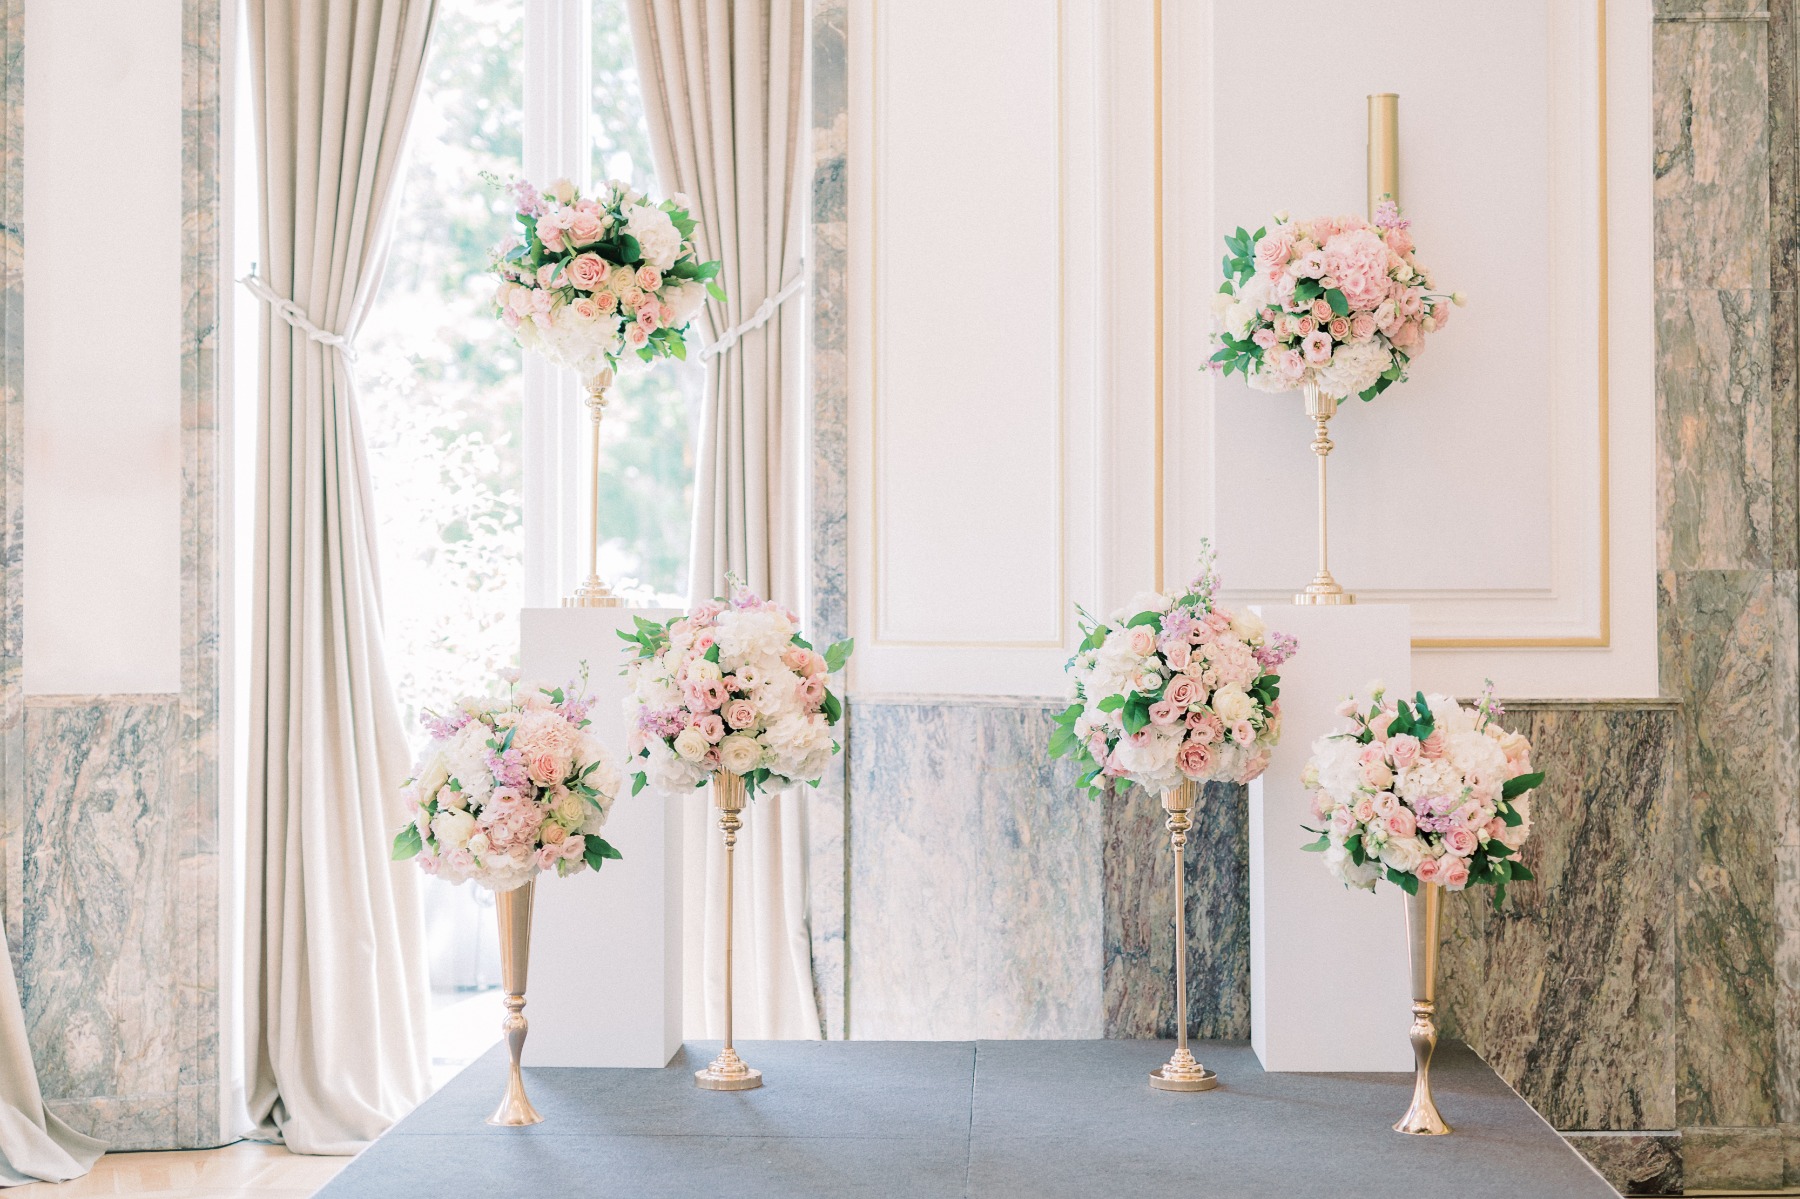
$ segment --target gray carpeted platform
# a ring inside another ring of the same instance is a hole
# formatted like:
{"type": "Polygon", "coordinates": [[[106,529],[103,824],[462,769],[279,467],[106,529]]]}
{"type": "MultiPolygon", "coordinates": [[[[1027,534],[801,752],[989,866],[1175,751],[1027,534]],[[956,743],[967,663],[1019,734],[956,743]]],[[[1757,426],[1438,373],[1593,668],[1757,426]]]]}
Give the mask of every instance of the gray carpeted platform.
{"type": "Polygon", "coordinates": [[[1244,1044],[1197,1043],[1196,1054],[1220,1074],[1222,1086],[1209,1094],[1167,1094],[1149,1089],[1146,1073],[1169,1056],[1169,1043],[1130,1041],[749,1042],[739,1048],[766,1076],[763,1090],[733,1094],[697,1091],[690,1073],[716,1053],[716,1044],[691,1043],[665,1071],[528,1070],[528,1091],[546,1121],[528,1129],[494,1129],[483,1123],[503,1091],[504,1060],[496,1047],[383,1137],[319,1193],[320,1199],[484,1199],[533,1196],[1123,1196],[1197,1193],[1251,1199],[1432,1199],[1613,1198],[1614,1191],[1479,1059],[1460,1044],[1441,1047],[1434,1076],[1439,1105],[1456,1135],[1413,1139],[1390,1131],[1410,1096],[1410,1075],[1266,1075],[1244,1044]]]}

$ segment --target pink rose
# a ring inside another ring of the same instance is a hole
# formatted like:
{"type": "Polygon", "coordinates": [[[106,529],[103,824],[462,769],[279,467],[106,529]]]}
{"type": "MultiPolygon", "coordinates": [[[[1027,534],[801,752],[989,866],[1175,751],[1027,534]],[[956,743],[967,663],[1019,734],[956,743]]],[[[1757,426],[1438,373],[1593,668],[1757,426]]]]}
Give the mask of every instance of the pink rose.
{"type": "Polygon", "coordinates": [[[1390,815],[1402,806],[1396,796],[1391,791],[1383,791],[1376,794],[1372,800],[1375,812],[1379,815],[1385,817],[1390,815]]]}
{"type": "Polygon", "coordinates": [[[597,321],[602,314],[598,306],[592,298],[581,297],[568,306],[572,313],[581,320],[588,321],[597,321]]]}
{"type": "Polygon", "coordinates": [[[535,856],[537,868],[541,870],[552,869],[561,858],[561,853],[555,845],[544,845],[536,851],[535,856]]]}
{"type": "Polygon", "coordinates": [[[1347,836],[1355,830],[1356,822],[1352,811],[1346,807],[1339,807],[1333,813],[1331,819],[1332,830],[1340,836],[1347,836]]]}
{"type": "Polygon", "coordinates": [[[543,825],[540,834],[542,841],[547,845],[556,845],[563,841],[568,835],[567,831],[561,826],[552,822],[543,825]]]}
{"type": "Polygon", "coordinates": [[[788,669],[796,673],[806,673],[805,669],[809,661],[811,651],[802,646],[790,644],[782,653],[782,663],[788,669]]]}
{"type": "Polygon", "coordinates": [[[1315,331],[1308,334],[1304,340],[1304,356],[1310,364],[1318,365],[1329,361],[1331,356],[1331,339],[1326,333],[1315,331]]]}
{"type": "Polygon", "coordinates": [[[1384,790],[1393,783],[1393,774],[1384,762],[1376,761],[1363,764],[1361,771],[1361,776],[1365,784],[1379,790],[1384,790]]]}
{"type": "Polygon", "coordinates": [[[590,292],[603,287],[608,275],[609,267],[597,254],[585,253],[575,257],[566,264],[565,273],[572,284],[576,287],[590,292]]]}
{"type": "Polygon", "coordinates": [[[1437,760],[1443,758],[1445,751],[1444,736],[1441,730],[1434,730],[1432,734],[1421,743],[1421,755],[1427,760],[1437,760]]]}
{"type": "Polygon", "coordinates": [[[1329,820],[1336,802],[1323,790],[1312,792],[1312,812],[1315,819],[1320,820],[1329,820]]]}
{"type": "Polygon", "coordinates": [[[1400,734],[1387,741],[1388,751],[1396,768],[1404,770],[1413,766],[1419,758],[1420,744],[1417,738],[1409,734],[1400,734]]]}
{"type": "Polygon", "coordinates": [[[1372,336],[1376,327],[1376,321],[1372,314],[1365,312],[1360,312],[1353,317],[1350,323],[1351,338],[1358,341],[1364,341],[1372,336]]]}
{"type": "Polygon", "coordinates": [[[574,246],[584,246],[592,243],[600,238],[603,232],[603,225],[598,215],[591,211],[583,211],[577,213],[569,226],[569,236],[574,246]]]}
{"type": "Polygon", "coordinates": [[[1301,317],[1296,323],[1296,332],[1303,338],[1313,333],[1317,327],[1317,321],[1309,315],[1301,317]]]}
{"type": "Polygon", "coordinates": [[[565,860],[572,861],[580,860],[585,855],[585,837],[580,835],[572,835],[563,840],[559,847],[561,857],[565,860]]]}
{"type": "Polygon", "coordinates": [[[1188,666],[1192,651],[1191,645],[1185,641],[1177,641],[1167,646],[1164,651],[1165,657],[1172,669],[1179,671],[1183,670],[1188,666]]]}
{"type": "Polygon", "coordinates": [[[1256,330],[1252,337],[1253,342],[1258,346],[1266,350],[1272,348],[1276,343],[1277,337],[1273,329],[1265,326],[1256,330]]]}
{"type": "Polygon", "coordinates": [[[655,292],[662,286],[662,274],[652,266],[646,264],[639,267],[636,273],[635,280],[637,286],[646,292],[655,292]]]}
{"type": "Polygon", "coordinates": [[[1450,829],[1443,834],[1443,843],[1448,852],[1459,858],[1465,858],[1471,855],[1478,846],[1478,840],[1474,832],[1465,827],[1458,826],[1450,829]]]}
{"type": "Polygon", "coordinates": [[[1440,860],[1440,867],[1437,881],[1448,890],[1455,891],[1463,889],[1467,884],[1469,877],[1469,870],[1467,862],[1458,856],[1440,860]]]}
{"type": "Polygon", "coordinates": [[[1155,651],[1155,636],[1148,626],[1140,626],[1133,627],[1128,634],[1127,643],[1132,653],[1140,657],[1147,656],[1155,651]]]}
{"type": "Polygon", "coordinates": [[[536,284],[542,288],[550,288],[554,286],[557,269],[557,263],[546,263],[538,268],[535,275],[536,284]]]}
{"type": "Polygon", "coordinates": [[[1493,840],[1502,838],[1506,828],[1503,818],[1495,817],[1488,822],[1484,831],[1488,839],[1493,840]]]}
{"type": "Polygon", "coordinates": [[[1367,823],[1374,819],[1376,814],[1374,805],[1371,799],[1365,796],[1359,798],[1354,807],[1356,819],[1361,823],[1367,823]]]}
{"type": "Polygon", "coordinates": [[[1336,317],[1330,321],[1327,328],[1331,337],[1338,341],[1348,341],[1350,336],[1350,321],[1344,317],[1336,317]]]}
{"type": "Polygon", "coordinates": [[[541,785],[550,785],[561,781],[568,768],[567,761],[550,752],[539,752],[527,757],[527,770],[533,780],[541,785]]]}
{"type": "Polygon", "coordinates": [[[1202,778],[1210,769],[1214,760],[1212,751],[1205,744],[1189,739],[1182,744],[1176,753],[1176,765],[1187,778],[1194,779],[1202,778]]]}
{"type": "Polygon", "coordinates": [[[1404,255],[1414,250],[1414,243],[1408,231],[1402,228],[1390,227],[1385,231],[1384,239],[1388,249],[1395,254],[1404,255]]]}
{"type": "Polygon", "coordinates": [[[1426,856],[1421,859],[1414,872],[1418,879],[1423,883],[1430,883],[1438,881],[1440,870],[1440,860],[1434,857],[1426,856]]]}
{"type": "Polygon", "coordinates": [[[1285,230],[1277,229],[1267,235],[1256,243],[1254,251],[1255,263],[1261,272],[1266,273],[1272,269],[1284,266],[1292,252],[1293,246],[1292,239],[1285,230]]]}
{"type": "Polygon", "coordinates": [[[708,712],[695,719],[694,725],[706,739],[709,743],[716,744],[723,738],[724,734],[723,722],[717,713],[708,712]]]}
{"type": "Polygon", "coordinates": [[[618,302],[616,295],[609,291],[599,291],[594,294],[592,301],[601,315],[609,315],[616,311],[618,302]]]}
{"type": "Polygon", "coordinates": [[[1249,745],[1254,741],[1255,735],[1254,729],[1249,720],[1238,720],[1232,725],[1231,732],[1232,738],[1238,745],[1249,745]]]}
{"type": "Polygon", "coordinates": [[[1385,817],[1386,826],[1393,836],[1403,838],[1413,836],[1416,831],[1416,817],[1409,808],[1399,807],[1385,817]]]}
{"type": "MultiPolygon", "coordinates": [[[[1178,674],[1169,684],[1164,698],[1176,708],[1182,711],[1202,702],[1201,690],[1198,684],[1188,676],[1178,674]]],[[[1185,650],[1186,646],[1177,646],[1180,648],[1185,650]]]]}
{"type": "Polygon", "coordinates": [[[1277,356],[1276,369],[1284,378],[1298,378],[1304,371],[1305,367],[1302,354],[1298,350],[1288,349],[1283,351],[1277,356]]]}
{"type": "Polygon", "coordinates": [[[736,700],[727,705],[724,710],[724,720],[732,729],[741,729],[749,727],[755,723],[757,716],[756,707],[747,700],[736,700]]]}
{"type": "Polygon", "coordinates": [[[1311,306],[1311,314],[1315,321],[1322,323],[1330,321],[1333,317],[1334,311],[1329,301],[1322,297],[1314,300],[1311,306]]]}
{"type": "Polygon", "coordinates": [[[648,344],[650,337],[649,331],[641,324],[633,323],[627,326],[624,336],[627,345],[635,349],[643,347],[648,344]]]}
{"type": "Polygon", "coordinates": [[[1418,345],[1421,340],[1421,331],[1419,322],[1409,320],[1400,326],[1391,336],[1392,343],[1396,348],[1405,349],[1418,345]]]}

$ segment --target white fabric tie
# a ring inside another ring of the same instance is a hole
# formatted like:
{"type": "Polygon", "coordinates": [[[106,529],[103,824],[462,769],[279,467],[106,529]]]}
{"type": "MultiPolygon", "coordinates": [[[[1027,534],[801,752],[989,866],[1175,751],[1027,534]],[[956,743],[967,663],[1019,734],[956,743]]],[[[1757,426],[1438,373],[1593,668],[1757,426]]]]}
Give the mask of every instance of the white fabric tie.
{"type": "Polygon", "coordinates": [[[798,275],[777,293],[764,299],[749,319],[729,329],[717,339],[709,343],[700,351],[699,356],[703,361],[729,350],[742,336],[763,326],[773,317],[778,307],[789,298],[799,292],[808,277],[804,264],[798,275]]]}
{"type": "Polygon", "coordinates": [[[352,344],[345,336],[322,329],[312,322],[298,305],[278,294],[253,272],[237,280],[271,307],[289,325],[304,332],[310,340],[337,348],[347,359],[354,361],[356,355],[352,344]]]}

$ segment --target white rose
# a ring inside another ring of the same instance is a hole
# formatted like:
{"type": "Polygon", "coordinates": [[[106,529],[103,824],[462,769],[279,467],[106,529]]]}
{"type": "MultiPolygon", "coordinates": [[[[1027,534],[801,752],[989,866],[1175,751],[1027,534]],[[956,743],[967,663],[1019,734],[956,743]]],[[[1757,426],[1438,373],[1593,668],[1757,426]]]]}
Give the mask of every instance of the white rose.
{"type": "Polygon", "coordinates": [[[734,734],[723,739],[719,744],[720,764],[726,770],[736,774],[747,774],[759,765],[762,754],[761,748],[753,737],[739,734],[734,734]]]}
{"type": "Polygon", "coordinates": [[[687,672],[687,676],[690,680],[702,682],[717,681],[723,677],[720,667],[716,663],[703,659],[690,663],[687,672]]]}
{"type": "Polygon", "coordinates": [[[642,205],[632,205],[627,210],[626,232],[638,241],[642,258],[659,271],[666,272],[673,266],[680,252],[681,237],[667,214],[660,209],[642,205]]]}
{"type": "Polygon", "coordinates": [[[485,832],[478,832],[470,837],[466,846],[472,854],[478,857],[486,855],[490,852],[491,847],[489,839],[485,832]]]}
{"type": "Polygon", "coordinates": [[[709,747],[706,737],[694,726],[689,726],[674,739],[674,750],[688,761],[697,761],[705,755],[709,747]]]}
{"type": "Polygon", "coordinates": [[[1416,837],[1390,839],[1381,850],[1380,857],[1384,864],[1404,873],[1411,873],[1419,864],[1423,856],[1423,847],[1416,837]]]}
{"type": "Polygon", "coordinates": [[[473,816],[464,811],[441,811],[432,820],[432,832],[441,847],[458,848],[465,847],[476,830],[476,822],[473,816]]]}
{"type": "Polygon", "coordinates": [[[672,309],[668,324],[672,327],[679,329],[687,325],[699,312],[705,300],[707,293],[703,284],[695,281],[686,281],[664,285],[661,294],[662,301],[672,309]]]}
{"type": "Polygon", "coordinates": [[[1230,627],[1233,634],[1247,644],[1254,644],[1262,640],[1266,633],[1266,624],[1256,615],[1246,610],[1231,615],[1230,627]]]}
{"type": "Polygon", "coordinates": [[[1212,707],[1221,720],[1228,724],[1250,719],[1255,711],[1255,703],[1237,683],[1227,683],[1217,688],[1212,697],[1212,707]]]}

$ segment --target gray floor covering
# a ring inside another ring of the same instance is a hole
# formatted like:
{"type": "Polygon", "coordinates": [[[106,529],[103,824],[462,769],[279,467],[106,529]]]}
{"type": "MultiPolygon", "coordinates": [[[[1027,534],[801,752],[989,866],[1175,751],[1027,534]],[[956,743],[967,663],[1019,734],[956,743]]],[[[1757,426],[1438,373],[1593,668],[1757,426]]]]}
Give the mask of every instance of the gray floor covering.
{"type": "Polygon", "coordinates": [[[504,1061],[498,1048],[477,1061],[354,1161],[318,1195],[323,1199],[584,1196],[881,1196],[1070,1197],[1199,1194],[1257,1199],[1445,1199],[1611,1199],[1614,1191],[1474,1054],[1456,1043],[1441,1046],[1433,1078],[1440,1108],[1457,1133],[1441,1138],[1408,1138],[1390,1130],[1408,1101],[1411,1076],[1266,1074],[1243,1043],[1197,1043],[1196,1055],[1219,1072],[1222,1086],[1209,1094],[1166,1094],[1148,1088],[1147,1072],[1169,1056],[1170,1044],[1144,1041],[986,1041],[978,1042],[746,1042],[739,1050],[766,1074],[764,1089],[736,1094],[698,1092],[690,1074],[716,1051],[716,1043],[692,1043],[663,1071],[548,1069],[527,1071],[527,1089],[546,1122],[527,1129],[494,1129],[483,1123],[503,1091],[504,1061]]]}

